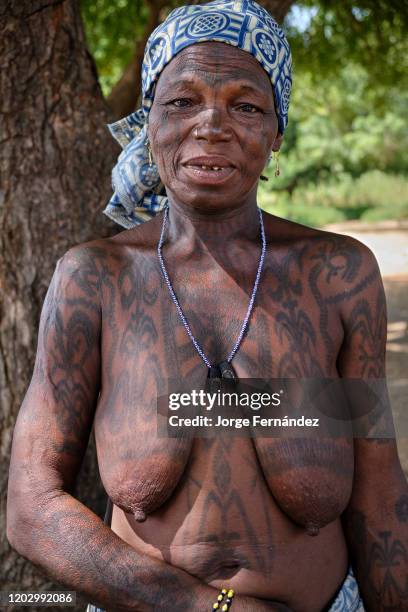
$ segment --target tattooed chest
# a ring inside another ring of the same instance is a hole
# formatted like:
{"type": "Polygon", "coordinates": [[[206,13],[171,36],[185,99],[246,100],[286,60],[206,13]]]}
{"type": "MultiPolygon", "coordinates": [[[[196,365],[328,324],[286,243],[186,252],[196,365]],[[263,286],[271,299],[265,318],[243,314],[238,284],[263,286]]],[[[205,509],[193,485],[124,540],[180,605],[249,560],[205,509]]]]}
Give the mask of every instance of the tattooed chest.
{"type": "MultiPolygon", "coordinates": [[[[145,372],[143,384],[138,374],[133,375],[138,384],[129,376],[118,375],[115,385],[116,392],[101,397],[95,420],[95,430],[100,474],[106,490],[114,503],[141,523],[150,515],[171,511],[170,521],[177,517],[182,521],[194,509],[194,515],[210,512],[222,531],[225,517],[235,517],[238,511],[251,516],[251,504],[261,504],[265,511],[276,506],[290,519],[313,534],[337,518],[345,508],[351,493],[353,478],[353,452],[352,439],[276,439],[272,438],[238,439],[201,439],[158,437],[155,388],[151,383],[151,373],[145,372]]],[[[197,525],[193,529],[195,537],[202,538],[197,525]]]]}
{"type": "MultiPolygon", "coordinates": [[[[95,419],[95,427],[100,473],[106,489],[115,504],[141,521],[173,500],[177,492],[183,489],[183,478],[191,473],[192,439],[159,438],[157,434],[157,397],[166,392],[168,379],[188,380],[191,387],[203,385],[207,370],[180,321],[176,308],[165,292],[155,269],[136,287],[134,273],[122,274],[115,290],[105,297],[104,326],[102,336],[102,387],[95,419]]],[[[263,289],[259,294],[248,331],[233,361],[234,368],[240,378],[331,376],[335,371],[336,356],[341,339],[341,327],[337,318],[326,313],[323,326],[320,311],[309,303],[295,282],[292,288],[273,289],[266,269],[263,289]]],[[[344,507],[352,483],[352,451],[350,445],[338,446],[334,442],[309,444],[292,441],[247,441],[256,465],[256,478],[265,483],[283,511],[297,523],[316,529],[335,519],[344,507]]],[[[238,290],[235,296],[237,308],[232,309],[232,292],[227,301],[213,304],[212,308],[203,300],[194,299],[194,308],[186,302],[185,311],[192,329],[206,355],[212,360],[224,360],[239,333],[248,297],[238,290]]],[[[248,467],[238,453],[234,460],[234,470],[243,475],[248,467]]],[[[204,483],[209,492],[217,486],[214,477],[200,475],[197,481],[204,483]]],[[[206,448],[202,446],[201,462],[206,462],[206,448]]],[[[226,454],[223,459],[232,465],[226,454]]]]}

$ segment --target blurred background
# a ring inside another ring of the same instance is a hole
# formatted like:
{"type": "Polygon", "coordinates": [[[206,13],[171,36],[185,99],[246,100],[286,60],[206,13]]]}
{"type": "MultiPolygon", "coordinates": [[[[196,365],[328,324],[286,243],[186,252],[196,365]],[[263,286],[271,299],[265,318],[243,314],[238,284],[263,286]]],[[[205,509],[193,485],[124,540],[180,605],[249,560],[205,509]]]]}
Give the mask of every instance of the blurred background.
{"type": "MultiPolygon", "coordinates": [[[[41,307],[56,262],[72,245],[122,231],[100,213],[111,195],[110,173],[119,152],[105,125],[137,109],[139,101],[141,60],[147,37],[172,9],[187,3],[173,0],[22,0],[5,4],[0,19],[0,283],[1,290],[0,317],[1,468],[0,473],[0,587],[25,589],[56,588],[48,579],[10,549],[5,537],[5,516],[8,466],[14,423],[31,376],[41,307]]],[[[293,49],[294,81],[288,126],[280,156],[281,174],[275,178],[272,166],[264,171],[270,181],[260,182],[259,203],[266,211],[306,224],[352,235],[370,246],[378,259],[386,291],[389,322],[387,352],[387,374],[397,428],[407,401],[408,325],[408,4],[406,0],[305,0],[259,0],[283,26],[293,49]]],[[[106,499],[99,479],[92,437],[77,485],[76,496],[101,516],[106,499]]],[[[402,464],[408,474],[408,443],[402,436],[398,441],[402,464]]],[[[79,602],[76,610],[84,610],[85,602],[79,602]]]]}

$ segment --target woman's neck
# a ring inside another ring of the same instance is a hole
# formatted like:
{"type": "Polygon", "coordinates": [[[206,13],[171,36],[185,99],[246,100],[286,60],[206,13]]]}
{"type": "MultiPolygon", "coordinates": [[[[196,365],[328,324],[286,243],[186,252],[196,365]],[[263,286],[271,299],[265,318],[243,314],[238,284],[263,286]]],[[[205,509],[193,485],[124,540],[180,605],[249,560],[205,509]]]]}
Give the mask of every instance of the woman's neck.
{"type": "Polygon", "coordinates": [[[178,244],[183,252],[190,252],[198,250],[221,251],[233,245],[244,246],[250,243],[260,244],[260,225],[258,208],[255,200],[237,208],[212,211],[204,211],[185,206],[174,201],[169,203],[168,221],[165,242],[169,245],[178,244]]]}

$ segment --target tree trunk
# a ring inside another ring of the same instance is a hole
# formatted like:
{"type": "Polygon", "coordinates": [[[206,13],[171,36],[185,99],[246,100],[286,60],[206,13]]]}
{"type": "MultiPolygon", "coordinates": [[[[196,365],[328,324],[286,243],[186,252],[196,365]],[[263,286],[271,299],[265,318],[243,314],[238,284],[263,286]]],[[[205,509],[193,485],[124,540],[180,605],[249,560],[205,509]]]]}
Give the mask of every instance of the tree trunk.
{"type": "MultiPolygon", "coordinates": [[[[120,79],[113,88],[107,99],[108,104],[115,118],[118,119],[127,115],[134,111],[136,108],[141,86],[141,69],[146,42],[152,31],[159,25],[161,18],[161,10],[170,3],[165,0],[158,1],[154,0],[144,0],[148,2],[150,13],[149,20],[143,38],[136,45],[134,56],[124,71],[120,79]]],[[[258,3],[266,8],[274,17],[281,24],[295,0],[258,0],[258,3]]],[[[183,0],[177,3],[178,5],[191,4],[201,4],[201,0],[190,0],[190,3],[183,0]]]]}
{"type": "MultiPolygon", "coordinates": [[[[116,233],[116,228],[101,212],[111,192],[110,173],[119,149],[111,137],[105,125],[110,118],[99,87],[94,64],[86,49],[78,3],[73,0],[0,0],[0,283],[1,291],[0,314],[0,385],[1,399],[0,428],[2,432],[0,486],[0,563],[3,589],[23,589],[58,588],[10,548],[6,539],[6,490],[13,426],[32,373],[40,310],[57,259],[71,246],[91,239],[116,233]]],[[[96,512],[102,513],[104,501],[91,439],[78,487],[77,496],[96,512]]],[[[83,603],[75,609],[84,610],[83,603]]]]}
{"type": "Polygon", "coordinates": [[[258,3],[266,8],[276,20],[280,24],[282,24],[290,8],[294,4],[295,0],[258,0],[258,3]]]}

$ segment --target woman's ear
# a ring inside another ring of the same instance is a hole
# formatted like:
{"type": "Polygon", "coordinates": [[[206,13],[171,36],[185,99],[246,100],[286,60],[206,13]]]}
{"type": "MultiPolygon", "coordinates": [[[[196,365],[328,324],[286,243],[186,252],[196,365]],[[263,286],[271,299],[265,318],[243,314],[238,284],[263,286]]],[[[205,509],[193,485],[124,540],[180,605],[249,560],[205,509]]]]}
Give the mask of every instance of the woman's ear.
{"type": "Polygon", "coordinates": [[[278,133],[273,144],[271,152],[272,151],[279,151],[283,141],[283,135],[279,133],[278,133]]]}

